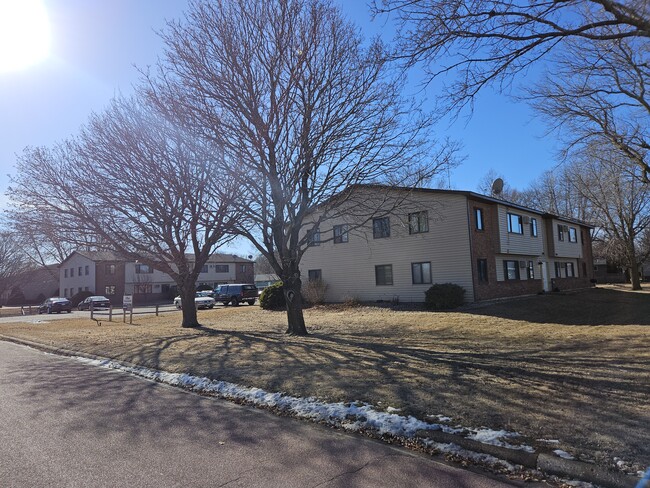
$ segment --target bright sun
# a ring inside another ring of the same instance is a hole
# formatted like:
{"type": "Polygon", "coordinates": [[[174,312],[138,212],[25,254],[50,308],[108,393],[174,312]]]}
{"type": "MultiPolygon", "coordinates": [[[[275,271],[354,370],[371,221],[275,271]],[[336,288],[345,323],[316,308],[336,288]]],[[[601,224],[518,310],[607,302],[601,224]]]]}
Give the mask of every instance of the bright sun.
{"type": "Polygon", "coordinates": [[[21,70],[39,62],[48,55],[50,46],[50,28],[47,13],[42,0],[0,0],[0,72],[21,70]]]}

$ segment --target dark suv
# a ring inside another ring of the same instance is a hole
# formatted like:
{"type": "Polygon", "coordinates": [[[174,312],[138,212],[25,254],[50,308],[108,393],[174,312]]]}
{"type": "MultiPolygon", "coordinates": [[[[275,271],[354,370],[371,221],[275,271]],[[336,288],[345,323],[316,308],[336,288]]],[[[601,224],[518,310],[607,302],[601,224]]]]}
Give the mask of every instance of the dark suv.
{"type": "Polygon", "coordinates": [[[240,302],[246,302],[250,305],[254,305],[258,297],[258,288],[253,284],[224,284],[217,287],[214,292],[215,300],[221,302],[225,305],[231,304],[234,306],[238,306],[240,302]]]}

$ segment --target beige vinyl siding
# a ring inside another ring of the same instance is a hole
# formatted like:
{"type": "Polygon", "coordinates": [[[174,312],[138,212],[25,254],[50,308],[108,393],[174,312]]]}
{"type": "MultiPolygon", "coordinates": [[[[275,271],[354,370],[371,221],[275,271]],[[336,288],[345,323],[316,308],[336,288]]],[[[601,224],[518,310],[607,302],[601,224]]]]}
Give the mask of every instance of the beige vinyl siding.
{"type": "Polygon", "coordinates": [[[96,283],[95,263],[86,257],[79,254],[75,253],[64,263],[61,266],[59,270],[59,292],[62,297],[67,288],[67,299],[78,293],[80,287],[83,291],[87,288],[91,293],[96,293],[95,287],[96,283]],[[85,267],[88,266],[89,274],[85,275],[85,267]],[[82,269],[82,274],[79,276],[78,270],[80,266],[82,269]],[[70,269],[74,269],[74,276],[71,276],[70,269]],[[67,270],[67,278],[65,275],[65,270],[67,270]]]}
{"type": "Polygon", "coordinates": [[[538,259],[528,256],[506,255],[508,256],[498,256],[496,259],[496,269],[497,281],[505,281],[504,265],[504,261],[516,261],[519,268],[520,280],[524,281],[528,280],[528,265],[529,261],[532,261],[535,274],[534,279],[541,279],[541,271],[538,263],[538,259]],[[526,264],[523,268],[519,267],[519,262],[524,260],[526,264]]]}
{"type": "Polygon", "coordinates": [[[580,227],[579,225],[555,219],[553,219],[552,222],[553,238],[555,250],[555,257],[562,258],[582,258],[582,247],[580,239],[580,227]],[[569,242],[569,231],[564,231],[564,241],[560,241],[559,238],[558,225],[564,225],[570,228],[574,228],[576,232],[576,242],[569,242]]]}
{"type": "Polygon", "coordinates": [[[435,194],[416,194],[390,215],[390,237],[374,239],[372,221],[357,229],[353,229],[353,224],[344,220],[321,223],[321,245],[306,250],[301,265],[301,277],[306,283],[309,270],[321,269],[324,282],[328,285],[326,301],[338,302],[353,298],[365,301],[390,301],[396,298],[403,302],[422,302],[426,291],[432,284],[412,284],[411,263],[431,262],[431,283],[453,282],[466,288],[465,301],[473,301],[472,275],[469,242],[466,198],[461,195],[435,194]],[[428,232],[409,234],[408,213],[428,211],[428,232]],[[375,269],[376,265],[392,265],[393,285],[375,285],[375,269]],[[331,240],[334,224],[350,224],[348,243],[335,243],[331,240]]]}
{"type": "Polygon", "coordinates": [[[544,249],[544,227],[541,215],[525,212],[521,210],[502,205],[498,205],[499,234],[500,240],[500,253],[505,254],[536,256],[542,255],[544,249]],[[523,234],[519,234],[508,232],[508,213],[516,214],[529,219],[536,219],[537,223],[537,238],[531,235],[530,223],[523,225],[523,234]]]}

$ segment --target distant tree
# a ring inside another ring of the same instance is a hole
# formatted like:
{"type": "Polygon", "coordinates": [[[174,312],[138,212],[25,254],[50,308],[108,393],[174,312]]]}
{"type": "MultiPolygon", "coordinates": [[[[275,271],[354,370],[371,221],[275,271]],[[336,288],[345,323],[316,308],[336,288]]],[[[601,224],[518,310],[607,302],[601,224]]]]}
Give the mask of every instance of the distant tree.
{"type": "Polygon", "coordinates": [[[503,175],[497,173],[494,169],[490,169],[480,180],[477,186],[477,191],[482,194],[514,203],[519,203],[520,196],[518,190],[514,189],[506,180],[503,175]],[[503,181],[503,185],[500,191],[495,191],[494,183],[499,178],[503,181]]]}
{"type": "Polygon", "coordinates": [[[0,297],[7,291],[11,289],[15,284],[17,277],[29,267],[29,261],[23,252],[18,239],[14,233],[7,231],[0,231],[0,297]]]}
{"type": "Polygon", "coordinates": [[[237,192],[237,182],[231,178],[223,178],[223,157],[217,147],[169,123],[150,106],[137,99],[115,99],[104,113],[92,117],[79,136],[50,148],[27,148],[18,161],[18,171],[8,192],[13,204],[13,219],[25,228],[37,227],[44,222],[54,223],[47,230],[56,243],[58,239],[84,247],[91,236],[99,249],[110,249],[129,259],[136,260],[168,274],[176,283],[183,301],[183,327],[200,326],[194,304],[195,284],[202,267],[216,247],[223,242],[237,216],[231,206],[237,192]]]}
{"type": "Polygon", "coordinates": [[[628,268],[633,290],[640,289],[639,268],[639,248],[650,226],[650,188],[641,182],[639,176],[630,173],[625,156],[608,146],[599,146],[594,144],[587,147],[573,160],[569,170],[571,180],[576,189],[593,207],[608,255],[618,256],[624,266],[628,268]]]}
{"type": "Polygon", "coordinates": [[[249,239],[284,283],[289,334],[307,334],[302,308],[300,262],[320,223],[332,215],[333,209],[355,193],[342,191],[360,183],[399,181],[402,186],[421,184],[454,160],[455,145],[436,145],[430,134],[431,120],[414,101],[400,95],[405,80],[386,60],[386,50],[377,40],[364,45],[358,29],[344,18],[339,9],[326,0],[235,0],[227,2],[194,1],[184,22],[171,22],[163,36],[168,48],[156,74],[148,74],[149,96],[171,119],[221,146],[246,194],[239,207],[246,215],[238,232],[249,239]],[[316,208],[320,219],[312,220],[316,208]]]}
{"type": "Polygon", "coordinates": [[[584,194],[578,190],[573,180],[572,173],[572,168],[567,165],[559,165],[555,169],[545,172],[525,189],[519,193],[521,203],[530,207],[548,212],[556,215],[575,219],[590,223],[596,223],[598,219],[598,212],[584,194]]]}
{"type": "Polygon", "coordinates": [[[268,260],[263,254],[259,254],[255,259],[254,263],[255,269],[255,274],[275,274],[275,270],[268,260]]]}

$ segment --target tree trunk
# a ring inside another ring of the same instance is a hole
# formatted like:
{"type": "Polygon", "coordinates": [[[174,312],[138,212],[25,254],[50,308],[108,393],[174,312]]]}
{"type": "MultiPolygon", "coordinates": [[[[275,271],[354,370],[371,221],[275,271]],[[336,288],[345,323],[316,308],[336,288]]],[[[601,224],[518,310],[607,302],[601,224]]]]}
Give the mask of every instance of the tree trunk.
{"type": "Polygon", "coordinates": [[[288,325],[287,334],[304,336],[308,335],[304,320],[302,296],[301,295],[301,283],[299,271],[294,273],[288,278],[283,280],[283,285],[286,302],[288,325]]]}
{"type": "Polygon", "coordinates": [[[191,328],[200,327],[201,324],[198,322],[197,311],[195,304],[195,285],[192,281],[191,283],[185,283],[181,286],[179,288],[182,306],[182,328],[191,328]]]}
{"type": "Polygon", "coordinates": [[[640,277],[636,256],[634,247],[630,251],[630,255],[629,259],[630,265],[630,269],[629,267],[631,285],[633,290],[641,290],[640,277]]]}

